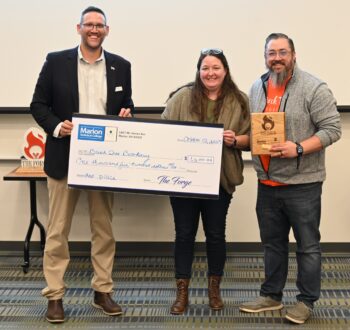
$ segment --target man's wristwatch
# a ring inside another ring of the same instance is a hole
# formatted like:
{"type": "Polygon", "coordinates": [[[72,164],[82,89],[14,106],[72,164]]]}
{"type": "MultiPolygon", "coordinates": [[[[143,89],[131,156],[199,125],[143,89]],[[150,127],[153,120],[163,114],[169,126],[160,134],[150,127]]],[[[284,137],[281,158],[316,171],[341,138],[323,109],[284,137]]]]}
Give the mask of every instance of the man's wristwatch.
{"type": "Polygon", "coordinates": [[[304,150],[302,146],[299,142],[295,142],[296,146],[297,158],[297,170],[299,167],[301,158],[303,154],[304,150]]]}

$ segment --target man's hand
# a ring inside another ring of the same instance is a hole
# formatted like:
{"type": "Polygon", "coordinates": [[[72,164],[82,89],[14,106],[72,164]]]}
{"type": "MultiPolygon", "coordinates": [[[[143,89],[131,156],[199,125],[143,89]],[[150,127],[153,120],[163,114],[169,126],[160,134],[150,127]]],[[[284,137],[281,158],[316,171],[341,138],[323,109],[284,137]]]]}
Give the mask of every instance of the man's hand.
{"type": "Polygon", "coordinates": [[[276,158],[293,158],[297,157],[296,146],[296,144],[294,142],[290,141],[286,141],[285,143],[275,144],[270,148],[270,152],[272,152],[271,157],[276,158]]]}
{"type": "Polygon", "coordinates": [[[73,123],[70,121],[69,120],[65,120],[62,124],[60,129],[59,136],[61,137],[65,137],[71,135],[71,134],[73,127],[73,123]]]}
{"type": "Polygon", "coordinates": [[[132,117],[130,108],[122,108],[119,113],[119,116],[122,117],[132,117]]]}

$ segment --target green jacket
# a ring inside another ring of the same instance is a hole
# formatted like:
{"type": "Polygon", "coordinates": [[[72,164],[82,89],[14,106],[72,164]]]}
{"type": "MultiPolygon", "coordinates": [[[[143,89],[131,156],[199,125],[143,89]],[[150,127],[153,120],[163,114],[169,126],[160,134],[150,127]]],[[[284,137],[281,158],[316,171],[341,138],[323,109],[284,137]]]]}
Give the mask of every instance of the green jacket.
{"type": "MultiPolygon", "coordinates": [[[[221,167],[220,184],[227,192],[231,194],[235,191],[235,187],[243,183],[243,163],[241,150],[233,148],[223,145],[223,149],[221,167]]],[[[250,128],[250,122],[249,113],[244,119],[240,104],[233,96],[229,96],[224,101],[223,107],[220,112],[219,118],[217,123],[224,125],[224,130],[232,130],[238,135],[245,135],[249,134],[250,128]]],[[[162,114],[162,118],[167,120],[190,121],[199,122],[198,115],[190,113],[191,89],[190,87],[184,87],[177,92],[170,98],[164,111],[162,114]]],[[[244,94],[245,98],[248,100],[247,96],[244,94]]]]}

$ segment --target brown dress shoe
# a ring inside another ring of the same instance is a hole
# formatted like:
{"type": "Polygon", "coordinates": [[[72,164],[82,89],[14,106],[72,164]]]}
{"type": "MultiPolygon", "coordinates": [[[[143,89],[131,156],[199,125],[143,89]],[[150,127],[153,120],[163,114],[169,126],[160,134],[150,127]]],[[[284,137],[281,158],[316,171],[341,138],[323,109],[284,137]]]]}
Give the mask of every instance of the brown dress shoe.
{"type": "Polygon", "coordinates": [[[95,291],[94,292],[94,301],[92,305],[97,308],[102,309],[103,313],[107,314],[108,315],[120,315],[123,313],[121,307],[110,297],[110,293],[106,293],[95,291]]]}
{"type": "Polygon", "coordinates": [[[172,306],[171,307],[171,311],[170,309],[171,314],[179,315],[184,313],[187,307],[189,302],[188,299],[188,288],[190,280],[188,279],[178,279],[176,280],[177,290],[177,294],[176,299],[172,306]]]}
{"type": "Polygon", "coordinates": [[[62,299],[57,299],[59,300],[49,300],[48,302],[48,306],[46,316],[46,320],[51,323],[61,323],[65,321],[64,315],[64,311],[62,301],[62,299]]]}
{"type": "Polygon", "coordinates": [[[211,309],[215,310],[219,310],[223,309],[224,305],[220,293],[220,288],[221,276],[209,276],[208,283],[208,289],[209,305],[211,309]]]}

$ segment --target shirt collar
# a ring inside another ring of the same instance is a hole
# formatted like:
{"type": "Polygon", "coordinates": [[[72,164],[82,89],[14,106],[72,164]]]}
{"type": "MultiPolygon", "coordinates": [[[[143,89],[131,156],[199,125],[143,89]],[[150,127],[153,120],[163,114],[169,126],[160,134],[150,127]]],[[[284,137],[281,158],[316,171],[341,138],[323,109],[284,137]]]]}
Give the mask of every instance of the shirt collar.
{"type": "MultiPolygon", "coordinates": [[[[83,61],[83,62],[87,63],[89,62],[85,60],[81,51],[80,46],[78,48],[78,56],[79,60],[83,61]]],[[[102,61],[106,60],[105,59],[104,51],[102,47],[102,49],[101,54],[99,58],[94,62],[96,63],[102,61]]]]}

